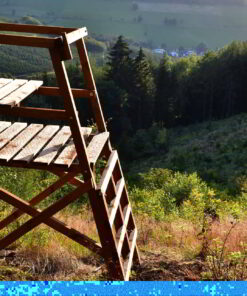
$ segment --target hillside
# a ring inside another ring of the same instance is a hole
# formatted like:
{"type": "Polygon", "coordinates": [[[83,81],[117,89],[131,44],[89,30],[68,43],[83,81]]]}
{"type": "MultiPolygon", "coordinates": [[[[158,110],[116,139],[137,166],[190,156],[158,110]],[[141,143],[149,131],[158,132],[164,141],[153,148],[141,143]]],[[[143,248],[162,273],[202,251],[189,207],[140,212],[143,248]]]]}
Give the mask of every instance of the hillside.
{"type": "MultiPolygon", "coordinates": [[[[128,164],[124,169],[128,171],[129,192],[138,227],[138,243],[143,264],[132,272],[131,280],[247,280],[247,270],[245,261],[247,229],[246,224],[246,168],[247,114],[241,114],[228,119],[203,123],[187,127],[173,129],[168,131],[169,144],[166,152],[162,151],[157,155],[128,164]],[[220,266],[212,264],[211,258],[217,261],[220,266]]],[[[107,280],[107,274],[103,262],[87,250],[43,225],[26,235],[8,250],[0,252],[0,279],[5,280],[107,280]]],[[[26,171],[22,169],[1,169],[0,185],[26,199],[33,194],[33,187],[38,191],[55,180],[49,173],[36,171],[26,171]]],[[[60,213],[57,218],[93,238],[97,237],[96,229],[88,203],[84,200],[60,213]]],[[[0,202],[0,220],[13,210],[0,202]]],[[[20,223],[16,222],[8,227],[8,231],[15,229],[20,223]]],[[[52,199],[56,199],[61,194],[60,190],[52,199]]],[[[70,189],[65,187],[63,193],[70,189]]],[[[25,216],[21,221],[26,221],[25,216]]]]}
{"type": "Polygon", "coordinates": [[[209,48],[214,49],[222,46],[234,40],[245,40],[247,23],[246,18],[247,6],[240,6],[234,1],[235,5],[224,5],[225,1],[215,3],[214,1],[207,2],[202,6],[193,4],[173,2],[165,3],[161,0],[154,3],[149,1],[142,2],[136,1],[138,5],[133,7],[133,1],[97,0],[74,0],[71,2],[59,0],[48,1],[40,0],[33,1],[29,0],[18,1],[18,0],[0,1],[1,15],[17,20],[26,15],[32,16],[39,19],[42,23],[52,25],[62,25],[70,27],[74,27],[87,26],[90,33],[102,34],[106,36],[117,36],[121,34],[127,37],[146,44],[152,47],[168,46],[168,48],[177,48],[181,46],[188,48],[197,46],[200,42],[205,42],[209,48]]]}
{"type": "Polygon", "coordinates": [[[240,114],[227,119],[216,121],[206,122],[185,127],[168,130],[168,142],[167,147],[168,151],[157,153],[149,158],[141,159],[126,166],[129,174],[132,175],[138,172],[145,172],[152,168],[168,168],[175,171],[188,172],[197,172],[203,180],[215,185],[225,187],[236,193],[237,188],[236,179],[241,176],[246,176],[247,172],[247,157],[246,153],[247,141],[247,114],[240,114]]]}

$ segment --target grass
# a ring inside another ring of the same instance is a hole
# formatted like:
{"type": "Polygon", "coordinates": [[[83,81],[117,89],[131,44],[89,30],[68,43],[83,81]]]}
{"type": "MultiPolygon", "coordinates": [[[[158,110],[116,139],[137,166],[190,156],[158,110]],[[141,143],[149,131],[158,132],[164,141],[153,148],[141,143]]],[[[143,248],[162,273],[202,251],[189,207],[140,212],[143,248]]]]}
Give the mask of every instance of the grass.
{"type": "MultiPolygon", "coordinates": [[[[141,268],[135,268],[132,274],[131,280],[191,280],[210,279],[219,280],[220,278],[213,278],[213,269],[207,261],[200,260],[198,256],[202,247],[203,242],[198,234],[200,231],[199,226],[183,218],[178,218],[174,221],[167,219],[166,221],[158,222],[150,218],[137,215],[136,220],[139,231],[138,240],[138,246],[141,254],[142,262],[141,268]]],[[[5,254],[0,253],[0,278],[3,280],[103,280],[107,279],[107,272],[102,260],[84,248],[78,245],[77,246],[70,240],[42,226],[35,230],[36,234],[30,233],[25,236],[25,242],[5,254]],[[41,244],[41,236],[43,240],[41,244]]],[[[247,238],[246,221],[240,221],[228,237],[222,261],[226,266],[229,255],[239,252],[243,252],[240,242],[247,243],[247,238]]],[[[92,238],[96,236],[95,226],[92,217],[92,213],[87,212],[87,215],[79,215],[73,216],[71,212],[69,216],[59,216],[70,225],[84,231],[88,235],[92,238]]],[[[208,256],[214,254],[215,250],[215,240],[224,241],[227,231],[231,228],[231,219],[227,218],[214,224],[211,231],[207,234],[210,240],[208,256]]],[[[244,267],[242,279],[247,279],[247,272],[245,264],[244,267]]],[[[229,279],[234,279],[229,272],[228,273],[229,279]]]]}

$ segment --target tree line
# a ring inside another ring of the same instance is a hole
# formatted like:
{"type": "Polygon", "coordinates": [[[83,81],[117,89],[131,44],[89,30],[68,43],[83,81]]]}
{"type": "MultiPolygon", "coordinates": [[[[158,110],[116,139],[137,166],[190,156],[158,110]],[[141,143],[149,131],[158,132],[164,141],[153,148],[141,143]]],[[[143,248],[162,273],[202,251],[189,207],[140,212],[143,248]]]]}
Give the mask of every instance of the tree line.
{"type": "MultiPolygon", "coordinates": [[[[137,53],[132,52],[123,37],[119,36],[116,43],[110,48],[107,65],[100,67],[94,65],[93,69],[99,94],[107,124],[114,141],[121,144],[127,152],[126,144],[132,142],[137,153],[147,141],[154,142],[156,146],[146,150],[153,151],[157,148],[161,148],[165,141],[165,133],[163,129],[192,124],[204,121],[222,119],[243,112],[247,112],[247,85],[246,81],[247,67],[247,42],[235,42],[217,51],[209,51],[202,57],[197,56],[175,59],[165,54],[159,65],[146,56],[141,47],[137,53]]],[[[83,78],[77,65],[71,65],[68,69],[72,87],[83,87],[83,78]]],[[[82,124],[86,124],[92,116],[84,99],[77,103],[82,118],[82,124]]],[[[47,97],[46,104],[53,104],[51,99],[47,97]]],[[[46,76],[44,80],[49,84],[50,78],[46,76]]]]}

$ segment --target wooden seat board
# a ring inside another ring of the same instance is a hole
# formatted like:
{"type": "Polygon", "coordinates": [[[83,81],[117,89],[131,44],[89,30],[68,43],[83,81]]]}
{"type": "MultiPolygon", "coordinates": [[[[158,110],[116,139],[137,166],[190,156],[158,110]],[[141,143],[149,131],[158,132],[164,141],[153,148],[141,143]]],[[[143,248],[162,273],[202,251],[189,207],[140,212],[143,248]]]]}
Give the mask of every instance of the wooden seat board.
{"type": "Polygon", "coordinates": [[[27,123],[20,123],[16,122],[6,129],[0,134],[0,148],[4,147],[9,141],[13,138],[27,126],[27,123]]]}
{"type": "MultiPolygon", "coordinates": [[[[77,155],[76,149],[74,143],[72,139],[65,145],[65,146],[57,158],[54,162],[55,164],[66,165],[69,167],[73,162],[75,159],[77,155]]],[[[93,128],[81,127],[81,132],[84,137],[88,137],[90,134],[93,128]]]]}
{"type": "MultiPolygon", "coordinates": [[[[20,87],[16,90],[14,91],[10,94],[6,96],[1,100],[0,99],[0,104],[8,105],[13,106],[20,103],[20,102],[26,98],[38,89],[43,83],[43,81],[39,81],[31,80],[25,84],[20,87]]],[[[1,96],[1,92],[0,90],[0,94],[1,96]]]]}
{"type": "Polygon", "coordinates": [[[23,80],[19,79],[18,80],[14,80],[11,82],[7,84],[0,89],[0,104],[2,104],[2,99],[4,98],[19,88],[26,83],[27,83],[27,80],[23,80]]]}
{"type": "Polygon", "coordinates": [[[22,151],[17,154],[14,159],[15,160],[30,162],[40,151],[54,135],[59,129],[59,126],[55,125],[48,125],[36,135],[34,139],[33,139],[24,147],[22,151]]]}
{"type": "Polygon", "coordinates": [[[89,160],[89,162],[95,164],[105,144],[109,137],[109,132],[104,132],[94,136],[90,142],[87,148],[87,153],[89,160]]]}
{"type": "Polygon", "coordinates": [[[27,127],[17,136],[12,140],[1,150],[0,151],[0,159],[4,159],[4,160],[8,161],[14,157],[35,135],[43,128],[43,125],[41,124],[32,124],[27,127]]]}
{"type": "Polygon", "coordinates": [[[34,162],[44,163],[49,164],[51,163],[58,153],[59,151],[68,140],[70,138],[71,134],[70,128],[68,126],[64,126],[42,150],[34,160],[34,162]]]}
{"type": "Polygon", "coordinates": [[[10,79],[0,78],[0,88],[1,88],[6,85],[12,81],[14,80],[12,79],[10,79]]]}
{"type": "Polygon", "coordinates": [[[11,122],[0,122],[0,133],[10,126],[11,124],[11,122]]]}

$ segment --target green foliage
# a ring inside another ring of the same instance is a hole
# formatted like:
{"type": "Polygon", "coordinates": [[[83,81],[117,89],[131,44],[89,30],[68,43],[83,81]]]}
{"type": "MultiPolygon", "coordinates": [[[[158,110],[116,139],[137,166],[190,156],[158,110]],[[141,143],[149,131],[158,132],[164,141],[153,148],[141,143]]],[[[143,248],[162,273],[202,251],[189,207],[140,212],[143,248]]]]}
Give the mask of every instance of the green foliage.
{"type": "Polygon", "coordinates": [[[198,221],[203,218],[204,209],[209,208],[218,210],[220,201],[214,197],[216,193],[211,189],[198,177],[196,173],[190,174],[176,172],[166,169],[152,169],[147,173],[139,174],[139,178],[137,181],[135,186],[131,189],[130,194],[135,205],[137,211],[144,213],[158,219],[163,219],[165,215],[178,210],[185,218],[198,221]]]}
{"type": "Polygon", "coordinates": [[[119,142],[118,146],[122,156],[128,159],[134,159],[141,158],[153,155],[153,154],[167,151],[168,147],[168,133],[167,129],[156,124],[154,124],[148,129],[141,129],[137,130],[135,134],[131,137],[124,136],[119,142]]]}
{"type": "Polygon", "coordinates": [[[38,19],[31,16],[25,16],[23,17],[22,17],[20,21],[22,22],[20,23],[35,25],[42,25],[41,21],[38,20],[38,19]]]}

